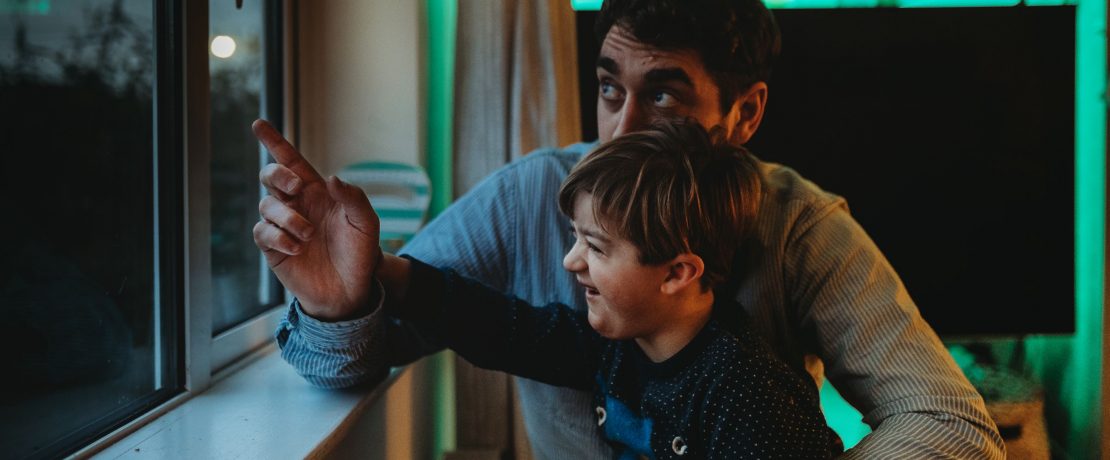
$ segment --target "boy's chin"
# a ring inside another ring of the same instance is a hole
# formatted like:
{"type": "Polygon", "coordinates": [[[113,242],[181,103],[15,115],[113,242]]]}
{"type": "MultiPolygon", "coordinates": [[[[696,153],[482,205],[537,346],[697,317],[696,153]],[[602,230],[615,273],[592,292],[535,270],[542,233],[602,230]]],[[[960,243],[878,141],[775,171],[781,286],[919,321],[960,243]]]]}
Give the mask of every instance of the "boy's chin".
{"type": "Polygon", "coordinates": [[[629,334],[625,331],[618,327],[614,327],[612,323],[599,315],[595,314],[591,309],[588,314],[588,321],[590,325],[598,334],[607,339],[612,340],[624,340],[630,338],[629,334]]]}

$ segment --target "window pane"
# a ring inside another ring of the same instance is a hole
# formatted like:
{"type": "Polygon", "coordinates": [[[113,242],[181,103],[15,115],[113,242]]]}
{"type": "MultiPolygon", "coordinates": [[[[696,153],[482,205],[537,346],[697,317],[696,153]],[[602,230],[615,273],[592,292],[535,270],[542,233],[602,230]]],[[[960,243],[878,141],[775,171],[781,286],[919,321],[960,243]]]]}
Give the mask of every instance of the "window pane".
{"type": "Polygon", "coordinates": [[[211,201],[212,217],[213,331],[217,334],[268,309],[280,301],[281,289],[266,266],[252,238],[253,227],[258,220],[258,201],[262,197],[257,175],[265,157],[249,126],[256,118],[265,117],[265,99],[267,82],[264,33],[268,9],[259,1],[245,1],[239,9],[234,1],[212,0],[210,4],[210,48],[209,57],[211,81],[212,190],[211,201]]]}
{"type": "Polygon", "coordinates": [[[149,1],[90,0],[63,2],[24,0],[0,2],[0,150],[4,157],[0,178],[4,220],[0,270],[0,349],[5,350],[4,378],[6,390],[0,393],[0,442],[5,454],[16,458],[54,456],[70,451],[145,407],[159,388],[177,388],[166,372],[170,365],[159,346],[159,336],[155,240],[154,103],[155,51],[153,3],[149,1]]]}

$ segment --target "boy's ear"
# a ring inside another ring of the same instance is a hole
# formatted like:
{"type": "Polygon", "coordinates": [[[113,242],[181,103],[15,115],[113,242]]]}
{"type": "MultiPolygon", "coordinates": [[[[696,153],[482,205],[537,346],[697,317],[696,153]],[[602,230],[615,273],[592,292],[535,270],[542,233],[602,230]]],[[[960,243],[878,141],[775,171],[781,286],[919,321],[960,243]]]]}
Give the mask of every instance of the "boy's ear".
{"type": "Polygon", "coordinates": [[[675,294],[686,288],[692,284],[697,284],[700,290],[700,280],[704,272],[704,262],[699,256],[688,253],[676,256],[673,260],[668,263],[669,271],[661,287],[661,291],[666,294],[675,294]]]}

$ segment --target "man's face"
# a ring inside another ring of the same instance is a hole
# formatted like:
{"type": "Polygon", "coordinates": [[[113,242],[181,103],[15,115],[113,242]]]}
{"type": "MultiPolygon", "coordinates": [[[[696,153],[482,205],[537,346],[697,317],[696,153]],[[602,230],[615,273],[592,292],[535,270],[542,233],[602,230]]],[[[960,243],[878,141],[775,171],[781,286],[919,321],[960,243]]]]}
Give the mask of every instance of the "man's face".
{"type": "Polygon", "coordinates": [[[599,140],[605,142],[626,133],[647,128],[654,120],[672,118],[695,118],[707,129],[720,124],[729,131],[735,123],[737,108],[722,114],[718,88],[703,65],[700,55],[692,49],[676,50],[663,50],[639,42],[620,27],[613,26],[602,43],[596,70],[599,84],[597,109],[599,140]]]}

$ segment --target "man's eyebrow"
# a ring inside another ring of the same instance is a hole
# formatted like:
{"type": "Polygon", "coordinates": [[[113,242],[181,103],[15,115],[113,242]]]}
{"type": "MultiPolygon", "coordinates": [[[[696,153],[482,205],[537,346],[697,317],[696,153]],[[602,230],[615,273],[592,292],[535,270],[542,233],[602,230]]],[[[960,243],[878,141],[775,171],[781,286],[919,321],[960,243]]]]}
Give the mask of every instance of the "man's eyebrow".
{"type": "Polygon", "coordinates": [[[692,80],[686,72],[680,68],[664,68],[662,69],[652,69],[646,73],[644,79],[650,83],[656,83],[677,82],[682,83],[690,87],[694,87],[692,80]]]}
{"type": "Polygon", "coordinates": [[[612,59],[608,57],[604,56],[599,56],[597,62],[597,67],[601,68],[612,74],[616,76],[620,76],[620,69],[618,64],[612,59]]]}

